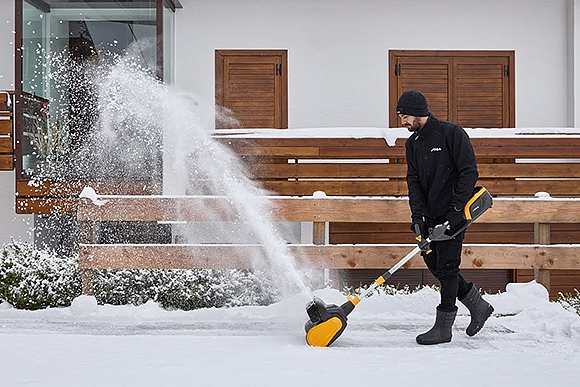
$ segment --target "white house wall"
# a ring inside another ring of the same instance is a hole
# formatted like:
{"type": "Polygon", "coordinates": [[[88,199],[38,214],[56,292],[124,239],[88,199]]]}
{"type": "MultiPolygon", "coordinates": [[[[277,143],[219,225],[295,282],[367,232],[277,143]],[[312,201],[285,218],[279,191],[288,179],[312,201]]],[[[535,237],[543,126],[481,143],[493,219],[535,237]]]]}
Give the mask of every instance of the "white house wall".
{"type": "Polygon", "coordinates": [[[214,100],[214,49],[288,49],[289,128],[339,126],[388,126],[388,49],[437,50],[516,50],[516,124],[521,127],[572,126],[568,102],[568,83],[572,76],[568,61],[568,7],[575,0],[454,0],[442,1],[420,0],[267,0],[181,0],[183,8],[176,13],[176,85],[195,95],[210,107],[214,100]]]}
{"type": "Polygon", "coordinates": [[[580,127],[580,0],[568,1],[569,8],[568,9],[568,29],[568,54],[569,74],[570,74],[568,95],[569,117],[569,121],[576,127],[580,127]]]}
{"type": "MultiPolygon", "coordinates": [[[[0,171],[0,245],[10,242],[11,238],[18,240],[31,240],[28,231],[33,221],[31,216],[16,215],[14,206],[15,202],[14,192],[15,192],[15,171],[0,171]]],[[[14,27],[14,1],[0,0],[0,90],[14,90],[14,27]]]]}

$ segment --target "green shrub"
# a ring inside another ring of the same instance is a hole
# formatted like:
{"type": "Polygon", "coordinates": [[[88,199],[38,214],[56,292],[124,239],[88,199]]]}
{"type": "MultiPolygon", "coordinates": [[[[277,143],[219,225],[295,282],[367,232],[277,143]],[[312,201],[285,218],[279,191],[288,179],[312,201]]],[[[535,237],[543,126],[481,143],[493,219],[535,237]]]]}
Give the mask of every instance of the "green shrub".
{"type": "Polygon", "coordinates": [[[16,308],[34,310],[49,307],[69,306],[71,301],[81,293],[80,273],[76,259],[60,257],[54,253],[36,250],[32,244],[24,242],[14,242],[4,245],[1,251],[0,262],[0,299],[9,303],[16,308]]]}
{"type": "Polygon", "coordinates": [[[566,309],[575,311],[580,316],[580,293],[578,289],[574,289],[575,294],[567,293],[558,293],[558,302],[566,309]]]}

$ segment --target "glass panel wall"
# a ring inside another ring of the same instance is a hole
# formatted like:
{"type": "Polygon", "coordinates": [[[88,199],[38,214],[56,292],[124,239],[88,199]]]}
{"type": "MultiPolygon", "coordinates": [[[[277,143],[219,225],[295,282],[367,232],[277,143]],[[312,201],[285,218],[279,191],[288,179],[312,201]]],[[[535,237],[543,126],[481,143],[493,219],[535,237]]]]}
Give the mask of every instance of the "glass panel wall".
{"type": "Polygon", "coordinates": [[[152,74],[156,74],[156,63],[163,63],[165,80],[172,81],[173,31],[174,11],[163,6],[164,0],[20,0],[22,4],[22,68],[21,97],[22,109],[20,125],[17,129],[20,140],[18,180],[28,179],[42,175],[48,179],[57,180],[89,180],[95,177],[75,168],[79,157],[86,157],[87,150],[84,146],[92,134],[96,118],[97,101],[89,73],[130,50],[152,74]],[[164,58],[157,58],[157,36],[163,36],[164,58]],[[157,7],[163,7],[163,20],[157,20],[157,7]]]}
{"type": "Polygon", "coordinates": [[[42,141],[47,132],[49,123],[48,119],[49,115],[47,63],[48,41],[47,22],[48,8],[46,4],[39,4],[39,8],[25,1],[22,8],[23,21],[22,26],[22,94],[20,101],[22,108],[22,115],[20,129],[22,136],[21,146],[22,168],[22,175],[32,175],[39,161],[44,155],[42,141]]]}
{"type": "Polygon", "coordinates": [[[165,82],[172,84],[174,83],[174,46],[175,38],[174,33],[175,29],[174,22],[174,12],[169,7],[165,6],[163,10],[163,74],[165,82]]]}

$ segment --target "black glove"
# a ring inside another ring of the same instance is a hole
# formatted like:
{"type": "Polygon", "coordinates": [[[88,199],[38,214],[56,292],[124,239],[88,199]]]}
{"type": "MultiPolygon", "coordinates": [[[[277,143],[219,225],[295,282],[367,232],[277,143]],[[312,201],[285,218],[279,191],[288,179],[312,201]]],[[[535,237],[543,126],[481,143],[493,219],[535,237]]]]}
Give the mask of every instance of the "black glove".
{"type": "Polygon", "coordinates": [[[423,219],[421,218],[415,218],[410,228],[412,232],[414,232],[416,236],[421,236],[425,239],[428,235],[428,232],[427,227],[423,219]]]}
{"type": "Polygon", "coordinates": [[[449,210],[446,219],[449,223],[449,229],[444,233],[448,235],[452,235],[456,233],[466,222],[464,216],[464,212],[462,208],[456,206],[449,210]]]}

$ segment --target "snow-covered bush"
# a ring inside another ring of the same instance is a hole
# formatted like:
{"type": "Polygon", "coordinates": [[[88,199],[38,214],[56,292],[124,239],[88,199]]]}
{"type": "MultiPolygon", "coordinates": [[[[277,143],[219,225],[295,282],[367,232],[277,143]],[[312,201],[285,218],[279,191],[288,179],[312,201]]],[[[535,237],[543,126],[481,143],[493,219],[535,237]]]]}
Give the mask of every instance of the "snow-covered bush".
{"type": "Polygon", "coordinates": [[[5,301],[17,308],[33,310],[49,307],[69,306],[72,300],[81,293],[80,272],[75,258],[59,257],[56,253],[36,250],[32,244],[24,242],[13,242],[9,244],[5,244],[2,248],[0,256],[0,300],[5,301]]]}
{"type": "Polygon", "coordinates": [[[575,294],[567,293],[566,294],[560,293],[558,295],[558,302],[566,309],[575,311],[580,316],[580,292],[578,289],[574,289],[575,294]]]}
{"type": "MultiPolygon", "coordinates": [[[[263,273],[255,273],[244,270],[96,270],[93,286],[97,301],[101,304],[121,305],[126,304],[140,305],[150,300],[158,302],[165,308],[188,310],[207,307],[224,307],[248,305],[267,305],[279,300],[280,295],[272,280],[263,273]]],[[[0,302],[6,301],[16,308],[33,310],[49,307],[69,306],[74,298],[81,294],[80,270],[76,258],[60,257],[54,253],[38,250],[30,243],[13,242],[2,247],[0,259],[0,302]]]]}
{"type": "MultiPolygon", "coordinates": [[[[438,290],[437,286],[431,285],[420,285],[413,289],[412,289],[406,284],[401,287],[400,285],[393,285],[385,283],[380,285],[372,292],[368,295],[369,297],[376,294],[393,295],[408,295],[414,293],[418,291],[424,287],[431,287],[438,290]]],[[[361,294],[364,291],[371,285],[368,284],[362,284],[358,287],[350,286],[343,286],[343,293],[353,296],[361,294]]]]}
{"type": "Polygon", "coordinates": [[[94,284],[95,297],[99,303],[116,305],[129,304],[139,305],[150,300],[158,302],[165,308],[172,309],[190,310],[207,307],[216,307],[250,305],[265,305],[273,303],[279,299],[279,295],[272,282],[261,273],[255,274],[249,271],[243,270],[158,270],[133,269],[131,270],[103,270],[97,271],[94,284]]]}

